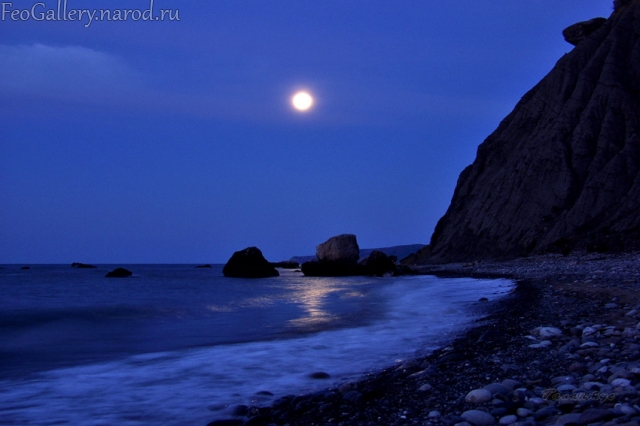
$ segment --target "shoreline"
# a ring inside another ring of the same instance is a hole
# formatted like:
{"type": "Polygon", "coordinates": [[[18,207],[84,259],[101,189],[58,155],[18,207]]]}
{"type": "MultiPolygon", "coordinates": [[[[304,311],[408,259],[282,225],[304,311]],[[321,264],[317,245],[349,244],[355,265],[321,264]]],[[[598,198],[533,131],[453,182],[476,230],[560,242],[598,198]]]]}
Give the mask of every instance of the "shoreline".
{"type": "Polygon", "coordinates": [[[366,376],[359,381],[307,395],[282,397],[268,407],[247,407],[232,419],[213,421],[209,425],[418,425],[433,424],[470,426],[511,425],[535,425],[640,424],[640,332],[636,328],[640,317],[640,253],[605,255],[601,254],[545,255],[508,261],[420,266],[419,273],[444,277],[506,278],[516,281],[515,291],[501,300],[487,303],[487,314],[449,345],[420,358],[366,376]]]}

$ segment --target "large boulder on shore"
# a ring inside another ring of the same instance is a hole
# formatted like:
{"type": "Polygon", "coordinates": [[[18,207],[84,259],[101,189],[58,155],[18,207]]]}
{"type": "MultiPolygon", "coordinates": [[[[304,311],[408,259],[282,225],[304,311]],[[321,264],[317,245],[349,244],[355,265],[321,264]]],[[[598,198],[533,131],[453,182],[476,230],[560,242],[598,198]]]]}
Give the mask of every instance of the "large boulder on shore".
{"type": "Polygon", "coordinates": [[[228,277],[243,278],[263,278],[279,276],[278,272],[264,257],[261,251],[256,247],[249,247],[243,250],[235,252],[224,267],[223,272],[224,276],[228,277]]]}
{"type": "Polygon", "coordinates": [[[364,262],[364,266],[367,275],[382,276],[386,274],[394,274],[397,270],[395,262],[392,257],[388,256],[384,253],[380,251],[373,251],[364,262]]]}
{"type": "Polygon", "coordinates": [[[609,19],[579,24],[568,38],[577,46],[561,58],[547,76],[526,94],[492,134],[478,147],[476,160],[460,174],[450,206],[435,228],[429,248],[418,254],[418,263],[441,263],[515,257],[550,252],[568,253],[574,250],[608,252],[640,250],[640,74],[640,0],[616,1],[616,9],[609,19]]]}
{"type": "Polygon", "coordinates": [[[359,248],[355,234],[342,234],[331,238],[316,247],[316,254],[319,261],[340,261],[340,262],[356,264],[359,259],[359,248]]]}
{"type": "Polygon", "coordinates": [[[301,268],[302,272],[308,276],[341,276],[364,275],[363,268],[358,264],[359,254],[359,247],[355,235],[351,234],[341,234],[330,239],[316,247],[316,255],[318,260],[302,263],[301,268]]]}

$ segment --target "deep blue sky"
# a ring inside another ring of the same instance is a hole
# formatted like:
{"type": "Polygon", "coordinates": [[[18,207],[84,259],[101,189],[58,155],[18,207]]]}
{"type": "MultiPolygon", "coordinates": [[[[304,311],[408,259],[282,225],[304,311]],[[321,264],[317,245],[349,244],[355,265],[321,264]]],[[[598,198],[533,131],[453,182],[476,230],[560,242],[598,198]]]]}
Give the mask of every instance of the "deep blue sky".
{"type": "MultiPolygon", "coordinates": [[[[249,0],[183,1],[155,0],[155,9],[178,9],[180,21],[147,22],[65,22],[13,21],[7,12],[0,24],[0,263],[182,263],[225,262],[233,252],[255,244],[272,261],[315,252],[315,245],[338,233],[355,233],[362,248],[428,242],[436,222],[447,209],[459,172],[474,160],[476,148],[527,91],[572,47],[562,39],[561,30],[574,22],[611,14],[611,0],[376,1],[372,0],[301,1],[249,0]],[[315,108],[303,115],[289,106],[289,96],[302,87],[315,96],[315,108]]],[[[68,1],[68,8],[148,9],[151,1],[68,1]]],[[[13,1],[13,9],[31,8],[37,1],[13,1]]],[[[45,0],[46,8],[57,8],[56,1],[45,0]]]]}

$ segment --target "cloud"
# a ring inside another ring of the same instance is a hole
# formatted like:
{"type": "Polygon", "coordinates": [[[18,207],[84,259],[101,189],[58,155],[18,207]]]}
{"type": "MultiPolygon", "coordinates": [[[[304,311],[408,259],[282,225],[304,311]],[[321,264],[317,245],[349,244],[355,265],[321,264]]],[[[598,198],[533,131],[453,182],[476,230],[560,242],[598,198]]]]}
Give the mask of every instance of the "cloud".
{"type": "Polygon", "coordinates": [[[0,45],[0,91],[12,94],[24,94],[76,101],[112,100],[135,94],[142,86],[142,76],[119,57],[95,50],[78,46],[51,46],[37,43],[32,45],[20,45],[16,46],[0,45]]]}

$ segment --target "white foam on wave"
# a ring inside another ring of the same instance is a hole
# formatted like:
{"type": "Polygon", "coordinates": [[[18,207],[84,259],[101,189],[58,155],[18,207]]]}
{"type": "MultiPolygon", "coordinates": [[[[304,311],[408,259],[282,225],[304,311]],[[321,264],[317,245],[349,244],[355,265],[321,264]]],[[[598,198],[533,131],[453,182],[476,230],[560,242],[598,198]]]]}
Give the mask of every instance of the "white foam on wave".
{"type": "Polygon", "coordinates": [[[229,416],[225,408],[239,404],[266,405],[274,398],[288,394],[297,394],[328,387],[337,382],[349,380],[416,355],[418,351],[431,350],[449,341],[479,315],[468,308],[481,297],[500,298],[512,289],[512,283],[506,280],[438,279],[426,276],[399,278],[379,289],[388,305],[387,315],[369,326],[321,332],[303,337],[133,356],[124,360],[55,370],[40,374],[36,379],[0,382],[0,424],[58,424],[62,422],[87,425],[147,425],[152,424],[175,425],[205,423],[219,417],[229,416]],[[309,374],[319,371],[327,372],[332,377],[328,380],[310,379],[309,374]],[[275,397],[255,395],[261,391],[271,392],[275,397]]]}

